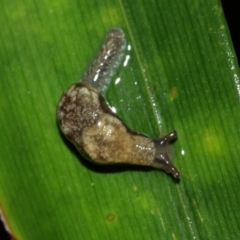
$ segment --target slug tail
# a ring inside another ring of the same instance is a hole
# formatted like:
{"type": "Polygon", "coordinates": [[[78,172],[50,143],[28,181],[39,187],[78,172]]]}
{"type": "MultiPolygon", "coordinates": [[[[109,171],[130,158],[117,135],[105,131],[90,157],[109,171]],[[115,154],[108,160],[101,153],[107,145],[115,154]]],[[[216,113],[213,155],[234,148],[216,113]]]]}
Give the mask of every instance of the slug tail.
{"type": "Polygon", "coordinates": [[[170,159],[169,155],[168,143],[177,137],[177,132],[175,131],[173,131],[163,136],[158,139],[153,140],[155,145],[155,150],[156,150],[155,154],[155,158],[154,161],[151,166],[165,170],[167,173],[171,173],[172,174],[174,178],[179,179],[180,177],[180,172],[175,168],[170,159]]]}
{"type": "Polygon", "coordinates": [[[127,44],[123,30],[119,28],[112,28],[107,34],[104,41],[102,46],[97,56],[89,67],[80,81],[84,82],[90,85],[94,88],[104,96],[107,89],[111,81],[113,76],[123,61],[125,55],[125,51],[127,44]]]}

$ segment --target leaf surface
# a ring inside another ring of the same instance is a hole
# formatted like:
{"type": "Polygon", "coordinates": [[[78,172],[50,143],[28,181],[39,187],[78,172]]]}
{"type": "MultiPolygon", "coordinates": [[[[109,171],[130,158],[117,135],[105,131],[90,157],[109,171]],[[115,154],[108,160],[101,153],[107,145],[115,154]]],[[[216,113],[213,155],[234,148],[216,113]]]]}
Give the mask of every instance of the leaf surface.
{"type": "Polygon", "coordinates": [[[137,1],[117,0],[95,1],[78,1],[74,0],[50,1],[10,1],[2,0],[0,4],[0,23],[1,27],[0,40],[1,97],[0,106],[1,111],[0,124],[2,131],[0,135],[0,202],[2,211],[13,235],[20,239],[185,239],[236,239],[240,238],[239,225],[239,157],[240,153],[239,138],[240,107],[239,98],[240,93],[239,70],[220,3],[216,0],[200,1],[185,0],[172,2],[165,0],[137,1]],[[174,129],[178,131],[178,139],[173,145],[175,152],[175,164],[181,172],[181,180],[178,184],[166,174],[161,171],[137,167],[102,167],[86,162],[75,149],[61,134],[56,123],[56,106],[61,95],[69,86],[80,78],[98,52],[107,31],[113,26],[122,27],[131,46],[129,63],[117,73],[107,93],[107,99],[127,125],[136,130],[155,138],[174,129]],[[116,85],[117,77],[122,80],[116,85]]]}

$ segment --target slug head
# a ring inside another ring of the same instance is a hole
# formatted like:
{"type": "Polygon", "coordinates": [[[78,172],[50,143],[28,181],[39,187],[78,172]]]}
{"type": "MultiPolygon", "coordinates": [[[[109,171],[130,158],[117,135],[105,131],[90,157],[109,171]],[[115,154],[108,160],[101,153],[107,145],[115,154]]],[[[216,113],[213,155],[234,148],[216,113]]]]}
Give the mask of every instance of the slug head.
{"type": "Polygon", "coordinates": [[[168,144],[169,142],[177,137],[177,132],[175,131],[173,131],[163,136],[158,139],[153,140],[155,145],[155,157],[154,161],[151,165],[151,166],[165,170],[167,173],[171,173],[172,174],[174,178],[178,179],[180,178],[180,174],[178,170],[175,168],[170,159],[169,155],[170,155],[168,147],[168,144]]]}

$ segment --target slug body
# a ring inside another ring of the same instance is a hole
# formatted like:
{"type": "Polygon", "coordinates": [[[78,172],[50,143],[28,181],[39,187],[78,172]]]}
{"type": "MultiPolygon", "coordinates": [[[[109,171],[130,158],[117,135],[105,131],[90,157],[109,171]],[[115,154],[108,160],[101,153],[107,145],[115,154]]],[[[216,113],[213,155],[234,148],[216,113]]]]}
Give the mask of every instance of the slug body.
{"type": "Polygon", "coordinates": [[[150,166],[162,169],[171,174],[176,178],[180,178],[180,173],[172,164],[169,158],[168,150],[167,146],[168,142],[176,138],[177,133],[174,131],[157,139],[151,139],[128,128],[122,121],[110,108],[102,96],[105,92],[114,72],[120,65],[124,55],[124,51],[126,47],[126,42],[123,30],[114,28],[110,30],[106,37],[102,47],[98,55],[83,77],[81,81],[73,85],[62,95],[57,108],[57,118],[61,129],[64,134],[75,146],[82,155],[89,160],[99,164],[113,164],[122,163],[138,165],[150,166]]]}

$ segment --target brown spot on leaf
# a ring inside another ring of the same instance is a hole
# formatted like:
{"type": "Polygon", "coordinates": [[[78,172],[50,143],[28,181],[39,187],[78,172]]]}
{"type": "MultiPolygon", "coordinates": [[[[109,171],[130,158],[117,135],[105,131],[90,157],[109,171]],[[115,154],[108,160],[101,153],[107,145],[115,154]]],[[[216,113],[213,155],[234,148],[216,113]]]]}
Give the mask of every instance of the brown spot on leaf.
{"type": "Polygon", "coordinates": [[[178,96],[178,89],[175,87],[173,87],[171,91],[171,96],[170,94],[171,101],[174,101],[178,96]]]}
{"type": "Polygon", "coordinates": [[[116,218],[116,215],[111,213],[110,213],[106,215],[105,219],[109,222],[114,222],[116,218]]]}

